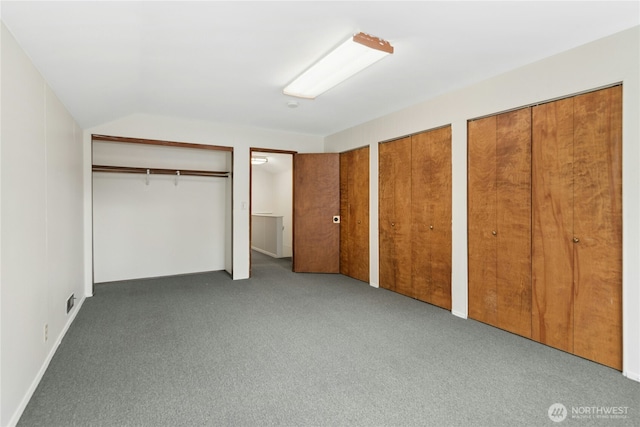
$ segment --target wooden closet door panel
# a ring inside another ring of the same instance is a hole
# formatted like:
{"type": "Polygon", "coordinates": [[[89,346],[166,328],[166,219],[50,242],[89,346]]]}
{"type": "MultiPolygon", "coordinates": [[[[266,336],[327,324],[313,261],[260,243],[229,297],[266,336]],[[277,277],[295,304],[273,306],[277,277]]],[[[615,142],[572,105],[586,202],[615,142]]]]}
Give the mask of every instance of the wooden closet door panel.
{"type": "Polygon", "coordinates": [[[497,244],[497,238],[492,233],[496,228],[496,117],[494,116],[468,122],[468,295],[469,317],[496,326],[497,322],[496,256],[497,244]]]}
{"type": "Polygon", "coordinates": [[[379,211],[380,243],[380,286],[413,297],[413,292],[411,282],[411,215],[410,208],[411,186],[411,138],[409,137],[379,145],[379,175],[380,207],[379,211]]]}
{"type": "Polygon", "coordinates": [[[369,147],[364,147],[353,151],[353,160],[351,164],[351,175],[353,179],[349,181],[350,209],[350,228],[352,237],[350,247],[350,263],[351,277],[367,282],[369,282],[369,259],[370,255],[369,244],[369,147]]]}
{"type": "Polygon", "coordinates": [[[533,107],[532,112],[532,200],[533,208],[532,267],[532,339],[565,351],[573,352],[573,241],[573,97],[533,107]]]}
{"type": "Polygon", "coordinates": [[[350,180],[353,178],[350,176],[351,166],[353,162],[353,152],[340,153],[340,214],[341,218],[340,231],[340,273],[349,276],[351,268],[350,259],[352,252],[351,236],[350,205],[350,180]]]}
{"type": "Polygon", "coordinates": [[[432,163],[430,154],[431,132],[425,132],[412,136],[411,171],[411,235],[412,283],[416,299],[431,303],[432,283],[431,260],[431,250],[432,246],[430,228],[432,221],[430,209],[431,189],[432,191],[431,175],[432,163]]]}
{"type": "Polygon", "coordinates": [[[530,107],[497,115],[496,162],[497,208],[497,291],[498,323],[501,328],[526,337],[531,337],[531,116],[530,107]]]}
{"type": "Polygon", "coordinates": [[[622,87],[619,86],[575,97],[574,190],[575,194],[574,217],[574,233],[579,242],[575,243],[574,324],[574,353],[581,356],[620,370],[622,366],[622,308],[621,284],[622,264],[622,217],[621,212],[622,196],[621,155],[622,87]]]}
{"type": "Polygon", "coordinates": [[[395,169],[394,213],[395,219],[392,224],[395,231],[395,237],[394,235],[396,258],[395,256],[396,284],[396,291],[400,293],[411,297],[415,297],[415,293],[413,289],[411,273],[412,269],[411,246],[411,225],[412,221],[411,210],[411,169],[409,166],[411,163],[411,138],[405,138],[393,143],[397,145],[397,153],[395,169]]]}
{"type": "Polygon", "coordinates": [[[391,225],[394,217],[394,146],[389,143],[379,144],[379,169],[378,173],[379,185],[379,283],[380,287],[391,290],[395,290],[395,273],[394,269],[395,261],[395,252],[394,229],[391,225]]]}
{"type": "Polygon", "coordinates": [[[448,126],[429,132],[429,142],[431,163],[431,170],[429,193],[429,216],[431,220],[430,228],[431,256],[431,283],[430,302],[443,308],[451,310],[451,230],[452,216],[451,207],[452,203],[451,182],[452,178],[451,165],[451,127],[448,126]]]}

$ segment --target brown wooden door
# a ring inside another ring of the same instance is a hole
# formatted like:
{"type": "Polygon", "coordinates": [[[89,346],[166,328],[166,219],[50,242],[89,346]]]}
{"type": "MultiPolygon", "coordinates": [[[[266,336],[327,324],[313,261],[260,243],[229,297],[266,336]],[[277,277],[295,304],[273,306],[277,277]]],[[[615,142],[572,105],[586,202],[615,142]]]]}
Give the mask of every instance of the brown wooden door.
{"type": "Polygon", "coordinates": [[[354,156],[352,151],[348,152],[340,153],[340,214],[341,218],[340,233],[340,273],[344,275],[350,276],[351,268],[350,259],[351,261],[351,248],[353,237],[351,227],[349,198],[350,186],[350,174],[354,156]]]}
{"type": "Polygon", "coordinates": [[[410,199],[411,207],[411,279],[415,298],[430,303],[433,284],[432,275],[432,255],[431,232],[430,226],[434,223],[431,213],[431,177],[432,173],[431,142],[430,131],[411,136],[411,195],[410,199]]]}
{"type": "Polygon", "coordinates": [[[412,282],[416,298],[446,309],[451,309],[451,126],[412,135],[412,191],[411,195],[412,215],[412,282]]]}
{"type": "Polygon", "coordinates": [[[527,337],[531,336],[531,232],[530,109],[526,108],[469,122],[468,131],[468,201],[469,223],[468,234],[469,256],[469,317],[527,337]]]}
{"type": "Polygon", "coordinates": [[[380,286],[408,296],[415,297],[411,279],[411,166],[411,136],[379,145],[379,250],[380,286]]]}
{"type": "Polygon", "coordinates": [[[496,287],[497,291],[498,323],[502,329],[527,337],[531,337],[531,116],[530,107],[498,115],[496,119],[497,134],[496,143],[496,173],[497,207],[496,211],[497,227],[497,282],[496,287]]]}
{"type": "Polygon", "coordinates": [[[451,126],[443,128],[430,132],[431,182],[429,189],[431,225],[430,230],[432,288],[430,294],[430,303],[437,305],[448,310],[451,310],[452,222],[452,177],[451,126]]]}
{"type": "Polygon", "coordinates": [[[362,281],[369,282],[370,278],[370,244],[369,240],[370,236],[369,230],[370,224],[370,204],[369,200],[370,176],[370,152],[369,147],[364,147],[355,151],[354,160],[355,166],[353,172],[353,185],[350,190],[350,198],[353,202],[350,217],[355,223],[354,240],[351,247],[353,254],[351,258],[353,277],[362,281]]]}
{"type": "Polygon", "coordinates": [[[497,314],[498,307],[497,286],[497,224],[496,215],[497,201],[496,178],[496,127],[497,119],[495,115],[481,119],[475,120],[468,123],[468,312],[470,318],[495,326],[499,326],[497,314]]]}
{"type": "Polygon", "coordinates": [[[622,86],[611,88],[577,96],[574,101],[574,252],[574,353],[578,355],[620,370],[622,366],[622,266],[622,160],[621,156],[622,128],[622,86]]]}
{"type": "Polygon", "coordinates": [[[618,86],[533,107],[530,114],[525,109],[479,120],[469,123],[469,316],[473,318],[525,336],[528,329],[535,340],[620,370],[622,366],[622,177],[621,173],[622,87],[618,86]],[[486,243],[486,234],[481,225],[492,223],[491,153],[495,127],[496,146],[496,256],[494,261],[492,245],[486,243]],[[528,169],[527,152],[531,152],[531,170],[528,169]],[[494,263],[497,287],[493,289],[494,263]],[[531,286],[526,272],[531,267],[531,286]]]}
{"type": "Polygon", "coordinates": [[[547,103],[532,108],[532,202],[533,206],[532,269],[532,339],[565,351],[573,352],[574,319],[573,296],[574,245],[572,241],[573,237],[573,201],[574,197],[573,178],[574,128],[573,112],[574,101],[573,98],[547,103]]]}
{"type": "Polygon", "coordinates": [[[533,230],[533,287],[532,338],[541,342],[617,369],[622,368],[621,256],[621,87],[615,87],[533,107],[533,199],[534,203],[533,230]]]}
{"type": "Polygon", "coordinates": [[[298,272],[333,273],[339,273],[339,266],[340,224],[333,221],[333,217],[340,215],[340,185],[339,176],[340,170],[339,153],[322,153],[320,154],[295,154],[293,160],[293,271],[298,272]]]}
{"type": "Polygon", "coordinates": [[[340,242],[340,273],[367,282],[369,281],[369,147],[365,147],[340,154],[340,209],[341,213],[340,242]]]}

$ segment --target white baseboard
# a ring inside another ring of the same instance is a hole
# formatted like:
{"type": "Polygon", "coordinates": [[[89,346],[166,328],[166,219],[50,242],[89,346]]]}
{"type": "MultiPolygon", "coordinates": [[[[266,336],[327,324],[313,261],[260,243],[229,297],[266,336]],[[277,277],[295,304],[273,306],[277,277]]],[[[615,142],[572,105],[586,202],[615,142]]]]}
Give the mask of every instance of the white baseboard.
{"type": "Polygon", "coordinates": [[[629,379],[633,380],[637,382],[640,382],[640,373],[631,372],[629,371],[625,371],[627,372],[623,372],[623,375],[629,379]]]}
{"type": "Polygon", "coordinates": [[[70,326],[73,322],[86,298],[87,297],[83,296],[69,317],[64,327],[55,342],[51,350],[44,361],[36,376],[9,422],[8,427],[15,427],[43,377],[64,336],[65,336],[70,326]]]}
{"type": "Polygon", "coordinates": [[[452,310],[451,313],[456,316],[465,319],[469,318],[468,317],[466,313],[459,312],[452,310]]]}
{"type": "Polygon", "coordinates": [[[371,287],[378,288],[379,288],[379,284],[374,282],[371,282],[369,283],[371,287]]]}
{"type": "Polygon", "coordinates": [[[252,246],[251,249],[264,254],[267,255],[268,255],[274,258],[279,258],[277,255],[277,254],[252,246]]]}

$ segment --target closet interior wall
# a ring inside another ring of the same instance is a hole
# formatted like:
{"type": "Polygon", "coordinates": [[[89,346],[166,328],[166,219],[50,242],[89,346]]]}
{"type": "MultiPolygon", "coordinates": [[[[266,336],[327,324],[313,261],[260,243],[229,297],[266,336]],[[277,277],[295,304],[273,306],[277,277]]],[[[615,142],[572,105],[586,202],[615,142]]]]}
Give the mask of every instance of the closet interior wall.
{"type": "Polygon", "coordinates": [[[622,208],[621,144],[622,86],[616,86],[472,121],[468,125],[468,180],[469,317],[620,370],[622,366],[622,208]]]}
{"type": "Polygon", "coordinates": [[[380,286],[384,288],[451,310],[451,126],[446,126],[385,143],[379,144],[379,218],[380,286]]]}

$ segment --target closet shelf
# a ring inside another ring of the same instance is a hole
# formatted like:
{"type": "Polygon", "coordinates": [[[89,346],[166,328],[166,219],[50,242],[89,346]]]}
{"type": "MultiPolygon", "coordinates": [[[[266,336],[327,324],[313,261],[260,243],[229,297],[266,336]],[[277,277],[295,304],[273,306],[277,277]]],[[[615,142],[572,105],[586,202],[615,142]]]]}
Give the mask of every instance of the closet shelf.
{"type": "Polygon", "coordinates": [[[168,175],[191,176],[223,177],[222,178],[229,177],[229,172],[223,171],[192,170],[188,169],[173,169],[151,168],[120,166],[92,165],[92,172],[124,173],[141,174],[168,175]]]}

